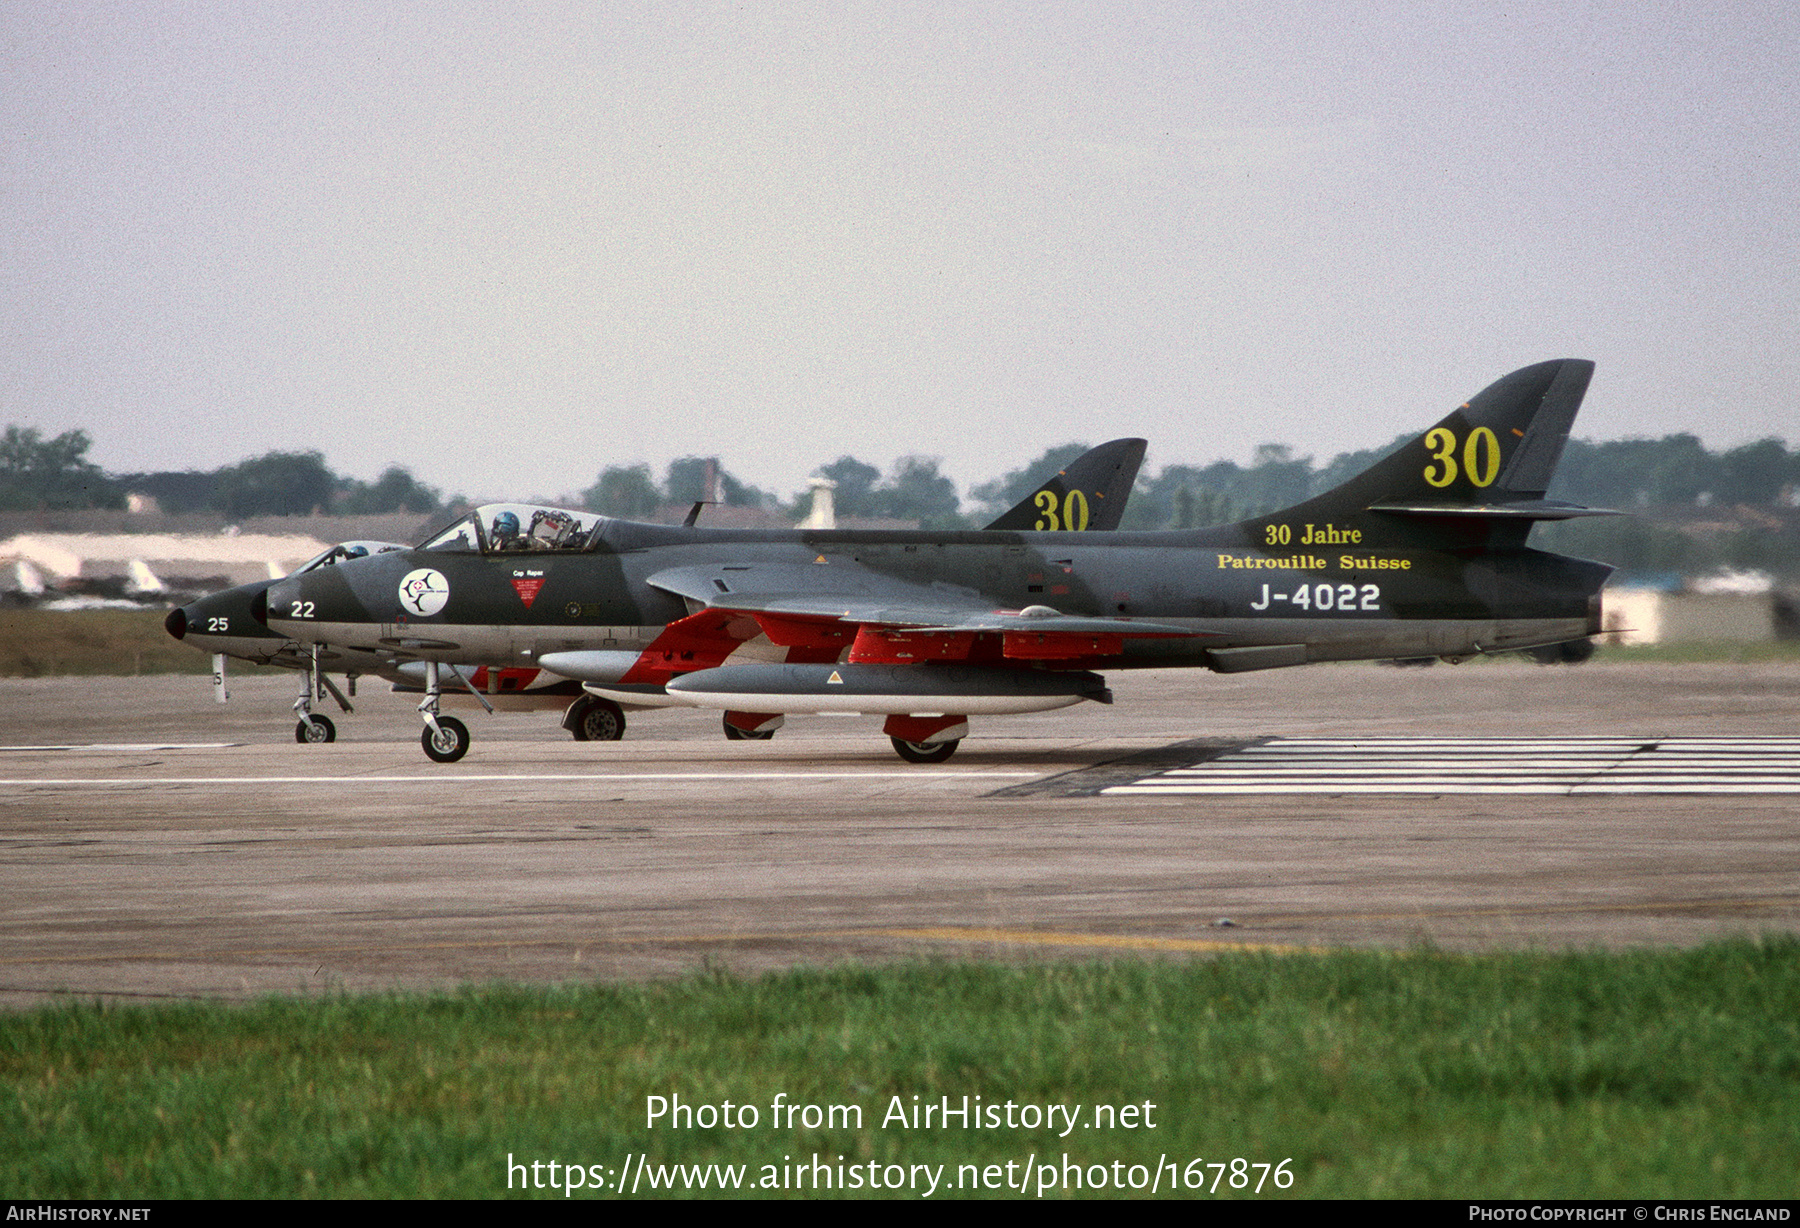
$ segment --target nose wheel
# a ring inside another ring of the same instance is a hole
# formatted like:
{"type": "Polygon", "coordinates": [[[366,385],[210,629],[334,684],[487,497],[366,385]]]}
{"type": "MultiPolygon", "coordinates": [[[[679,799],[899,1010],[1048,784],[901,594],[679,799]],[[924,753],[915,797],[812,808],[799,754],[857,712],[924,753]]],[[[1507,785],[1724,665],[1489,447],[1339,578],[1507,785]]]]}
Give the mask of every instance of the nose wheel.
{"type": "Polygon", "coordinates": [[[454,717],[436,716],[434,725],[429,725],[422,731],[421,742],[425,753],[431,760],[441,763],[457,762],[467,753],[472,737],[464,723],[454,717]]]}
{"type": "MultiPolygon", "coordinates": [[[[439,662],[427,661],[427,676],[425,698],[417,707],[425,726],[421,735],[421,743],[427,757],[437,763],[451,763],[462,759],[470,747],[471,736],[467,726],[455,718],[438,715],[441,693],[439,662]]],[[[449,668],[453,678],[491,714],[494,709],[458,668],[452,664],[449,668]]]]}
{"type": "MultiPolygon", "coordinates": [[[[311,646],[310,660],[302,669],[301,690],[293,708],[298,718],[295,728],[295,741],[300,744],[322,744],[334,742],[336,735],[335,725],[330,719],[311,710],[315,699],[322,700],[328,690],[345,713],[353,712],[352,706],[321,669],[320,644],[311,646]]],[[[215,685],[223,692],[223,655],[215,658],[215,685]]],[[[354,674],[351,684],[354,691],[354,674]]]]}
{"type": "Polygon", "coordinates": [[[327,717],[316,714],[308,714],[298,721],[295,728],[295,741],[301,744],[317,744],[334,742],[336,734],[334,723],[327,717]]]}

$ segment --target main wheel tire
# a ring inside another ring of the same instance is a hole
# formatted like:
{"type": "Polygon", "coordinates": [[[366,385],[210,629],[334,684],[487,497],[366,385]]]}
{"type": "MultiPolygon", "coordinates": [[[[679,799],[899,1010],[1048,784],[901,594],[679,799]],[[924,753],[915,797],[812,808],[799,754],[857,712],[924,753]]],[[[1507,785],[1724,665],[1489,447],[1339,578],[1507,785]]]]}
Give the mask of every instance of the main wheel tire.
{"type": "Polygon", "coordinates": [[[727,740],[742,740],[765,741],[772,739],[774,735],[774,730],[755,731],[745,730],[732,724],[728,717],[722,720],[724,734],[727,740]]]}
{"type": "Polygon", "coordinates": [[[435,732],[429,724],[422,732],[421,743],[426,755],[435,762],[448,763],[460,760],[468,751],[471,740],[467,727],[457,718],[439,716],[435,732]]]}
{"type": "Polygon", "coordinates": [[[330,743],[335,741],[335,726],[329,718],[321,715],[312,715],[297,722],[295,730],[295,739],[297,743],[306,744],[330,743]]]}
{"type": "Polygon", "coordinates": [[[576,714],[572,729],[576,741],[615,741],[622,739],[627,720],[622,709],[613,701],[594,698],[576,714]]]}
{"type": "Polygon", "coordinates": [[[949,759],[955,752],[960,743],[960,739],[934,743],[923,743],[906,741],[898,737],[891,737],[891,741],[896,752],[906,761],[917,764],[941,763],[949,759]]]}

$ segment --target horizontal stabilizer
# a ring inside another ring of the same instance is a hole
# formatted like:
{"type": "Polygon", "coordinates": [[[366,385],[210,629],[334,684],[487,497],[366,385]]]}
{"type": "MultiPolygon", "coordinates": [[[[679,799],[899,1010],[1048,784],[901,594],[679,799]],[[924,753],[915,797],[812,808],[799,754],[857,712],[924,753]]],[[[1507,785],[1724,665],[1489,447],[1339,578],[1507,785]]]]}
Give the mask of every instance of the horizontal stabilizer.
{"type": "Polygon", "coordinates": [[[1427,517],[1452,516],[1481,517],[1528,521],[1559,521],[1582,517],[1627,515],[1617,510],[1594,508],[1551,500],[1526,500],[1503,503],[1457,503],[1449,501],[1412,500],[1372,504],[1368,510],[1393,514],[1427,517]]]}

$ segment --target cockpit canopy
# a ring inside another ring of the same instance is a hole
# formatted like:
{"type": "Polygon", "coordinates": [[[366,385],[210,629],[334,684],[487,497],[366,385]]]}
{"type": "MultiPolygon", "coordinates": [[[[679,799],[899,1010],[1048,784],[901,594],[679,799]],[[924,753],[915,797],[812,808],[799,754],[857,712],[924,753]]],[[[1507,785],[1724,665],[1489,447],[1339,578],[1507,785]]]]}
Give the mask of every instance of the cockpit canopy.
{"type": "Polygon", "coordinates": [[[373,540],[354,540],[336,544],[303,564],[290,574],[296,576],[349,560],[392,551],[406,549],[403,544],[373,540]]]}
{"type": "Polygon", "coordinates": [[[498,553],[539,553],[584,550],[604,517],[591,513],[545,507],[531,504],[499,503],[484,505],[428,538],[420,548],[427,551],[498,553]]]}

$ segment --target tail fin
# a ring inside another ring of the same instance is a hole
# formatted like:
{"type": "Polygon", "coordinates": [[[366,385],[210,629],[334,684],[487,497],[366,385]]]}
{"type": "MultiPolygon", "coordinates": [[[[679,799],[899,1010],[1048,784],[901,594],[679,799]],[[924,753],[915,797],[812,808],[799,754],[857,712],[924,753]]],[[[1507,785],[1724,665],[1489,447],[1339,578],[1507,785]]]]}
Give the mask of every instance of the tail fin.
{"type": "Polygon", "coordinates": [[[1116,531],[1121,521],[1147,446],[1143,438],[1127,438],[1103,443],[1078,458],[985,528],[989,530],[1036,531],[1116,531]]]}
{"type": "Polygon", "coordinates": [[[1415,439],[1358,476],[1325,493],[1278,514],[1246,523],[1247,528],[1286,523],[1354,525],[1374,534],[1393,531],[1402,521],[1461,539],[1484,539],[1491,544],[1521,544],[1535,521],[1617,513],[1544,498],[1595,367],[1589,360],[1566,359],[1535,364],[1501,378],[1415,439]]]}

